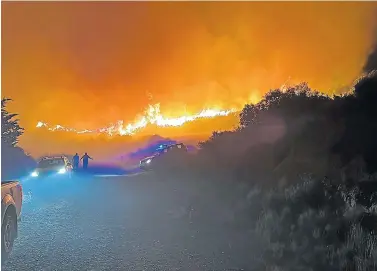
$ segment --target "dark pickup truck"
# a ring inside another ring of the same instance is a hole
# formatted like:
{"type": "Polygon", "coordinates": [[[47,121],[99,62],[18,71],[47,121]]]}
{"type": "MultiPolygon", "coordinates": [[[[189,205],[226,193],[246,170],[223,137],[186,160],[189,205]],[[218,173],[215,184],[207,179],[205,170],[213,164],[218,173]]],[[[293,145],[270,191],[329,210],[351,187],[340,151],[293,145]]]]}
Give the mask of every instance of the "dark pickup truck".
{"type": "Polygon", "coordinates": [[[14,241],[18,235],[18,222],[20,217],[22,205],[23,193],[21,184],[17,181],[1,181],[1,195],[2,199],[1,206],[2,223],[1,234],[1,260],[2,264],[6,261],[8,257],[12,250],[14,241]]]}

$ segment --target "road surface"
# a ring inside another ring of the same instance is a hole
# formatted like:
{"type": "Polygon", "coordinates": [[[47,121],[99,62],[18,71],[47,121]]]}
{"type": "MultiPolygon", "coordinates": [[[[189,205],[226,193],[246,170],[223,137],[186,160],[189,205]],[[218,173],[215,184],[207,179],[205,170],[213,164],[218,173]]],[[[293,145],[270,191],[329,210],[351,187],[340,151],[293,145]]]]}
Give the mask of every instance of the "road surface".
{"type": "Polygon", "coordinates": [[[70,180],[60,179],[52,179],[48,182],[40,182],[30,179],[24,181],[24,203],[18,238],[13,251],[3,270],[31,271],[66,270],[133,270],[159,270],[163,271],[174,270],[250,270],[249,247],[252,241],[247,230],[232,226],[232,212],[221,206],[221,199],[208,191],[212,190],[187,181],[159,179],[152,175],[142,175],[124,176],[76,177],[70,180]]]}

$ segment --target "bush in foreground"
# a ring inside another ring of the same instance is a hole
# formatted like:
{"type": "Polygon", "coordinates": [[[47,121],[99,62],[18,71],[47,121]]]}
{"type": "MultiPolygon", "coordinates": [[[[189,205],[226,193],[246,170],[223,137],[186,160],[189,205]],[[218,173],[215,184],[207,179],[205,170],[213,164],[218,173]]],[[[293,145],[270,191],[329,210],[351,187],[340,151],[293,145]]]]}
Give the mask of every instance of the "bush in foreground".
{"type": "Polygon", "coordinates": [[[368,206],[363,205],[363,188],[357,185],[350,187],[340,184],[334,184],[327,180],[318,181],[308,178],[303,182],[280,191],[274,191],[265,196],[261,215],[255,228],[257,235],[261,237],[262,251],[259,257],[262,270],[282,270],[292,271],[310,270],[331,271],[335,270],[354,271],[376,270],[377,264],[377,199],[372,196],[368,206]]]}

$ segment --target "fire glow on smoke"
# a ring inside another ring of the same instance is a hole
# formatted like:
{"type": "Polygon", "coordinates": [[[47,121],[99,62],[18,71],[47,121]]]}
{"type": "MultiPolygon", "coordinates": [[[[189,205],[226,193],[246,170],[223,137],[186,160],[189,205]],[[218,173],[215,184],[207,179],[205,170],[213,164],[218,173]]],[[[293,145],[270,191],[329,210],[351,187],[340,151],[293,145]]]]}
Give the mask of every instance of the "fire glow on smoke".
{"type": "Polygon", "coordinates": [[[182,116],[174,118],[165,117],[161,114],[159,103],[154,105],[149,105],[145,111],[143,115],[139,116],[134,122],[126,124],[121,120],[114,124],[101,128],[93,130],[87,129],[77,129],[61,126],[63,125],[54,125],[52,126],[42,121],[39,121],[36,126],[38,128],[44,128],[50,131],[62,131],[71,132],[79,134],[96,133],[104,133],[110,135],[118,134],[121,135],[132,135],[136,133],[140,130],[150,125],[156,125],[160,127],[176,127],[181,126],[186,123],[194,121],[199,119],[220,117],[223,116],[227,116],[232,113],[238,111],[234,109],[227,110],[211,109],[205,109],[196,114],[182,116]]]}

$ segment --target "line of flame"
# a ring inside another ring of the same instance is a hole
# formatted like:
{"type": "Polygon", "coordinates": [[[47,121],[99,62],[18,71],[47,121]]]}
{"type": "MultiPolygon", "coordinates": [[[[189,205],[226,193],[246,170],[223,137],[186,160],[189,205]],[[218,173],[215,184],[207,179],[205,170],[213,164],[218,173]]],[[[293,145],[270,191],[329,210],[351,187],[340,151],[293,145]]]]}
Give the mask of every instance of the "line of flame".
{"type": "Polygon", "coordinates": [[[234,109],[227,110],[209,109],[205,109],[197,114],[187,116],[183,116],[175,118],[167,118],[163,116],[160,112],[160,107],[159,103],[154,105],[149,105],[144,114],[135,121],[126,125],[121,120],[116,123],[109,126],[93,130],[88,129],[80,130],[59,125],[50,126],[49,124],[42,121],[39,121],[36,126],[38,128],[45,128],[51,131],[61,131],[72,132],[80,134],[91,133],[105,133],[111,135],[117,134],[122,135],[133,135],[138,131],[144,128],[149,124],[156,125],[161,127],[176,126],[174,127],[181,126],[187,122],[191,122],[198,119],[207,118],[212,118],[222,116],[226,116],[237,111],[234,109]]]}

